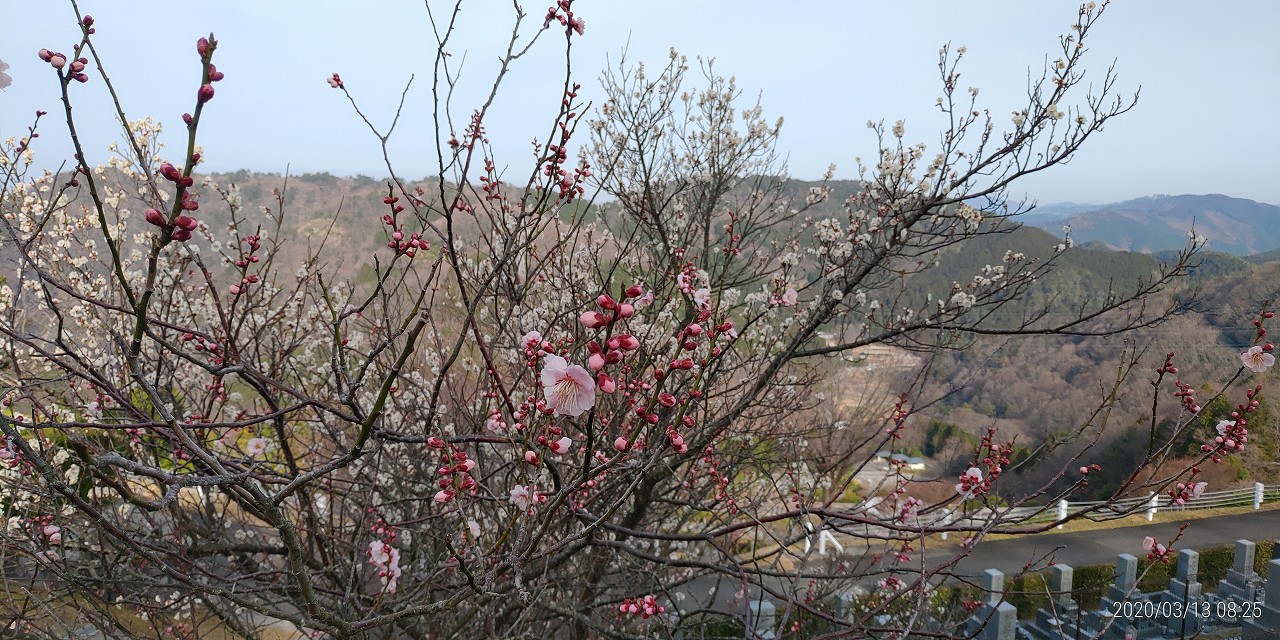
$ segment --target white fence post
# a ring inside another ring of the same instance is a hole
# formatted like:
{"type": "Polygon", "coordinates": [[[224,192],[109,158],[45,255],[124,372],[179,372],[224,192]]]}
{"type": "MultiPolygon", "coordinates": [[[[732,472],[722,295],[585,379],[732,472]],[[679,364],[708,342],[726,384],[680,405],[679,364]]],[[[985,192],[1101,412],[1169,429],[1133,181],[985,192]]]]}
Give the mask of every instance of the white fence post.
{"type": "Polygon", "coordinates": [[[1154,491],[1149,493],[1150,496],[1149,507],[1146,514],[1148,522],[1152,521],[1157,511],[1159,497],[1154,491]]]}
{"type": "MultiPolygon", "coordinates": [[[[951,512],[949,508],[944,508],[942,512],[942,517],[939,521],[941,525],[945,526],[951,524],[951,512]]],[[[949,532],[945,530],[941,532],[941,539],[945,541],[948,539],[949,532]]]]}
{"type": "MultiPolygon", "coordinates": [[[[1068,513],[1068,504],[1067,500],[1063,499],[1058,502],[1058,510],[1057,517],[1059,521],[1066,520],[1068,513]]],[[[1056,528],[1062,529],[1065,525],[1059,524],[1056,528]]]]}
{"type": "Polygon", "coordinates": [[[829,544],[834,545],[839,553],[843,554],[843,547],[834,536],[827,529],[822,529],[819,533],[819,552],[820,556],[825,557],[827,554],[827,545],[829,544]]]}
{"type": "Polygon", "coordinates": [[[1257,481],[1254,486],[1254,501],[1253,508],[1256,510],[1260,509],[1263,502],[1264,494],[1264,485],[1257,481]]]}

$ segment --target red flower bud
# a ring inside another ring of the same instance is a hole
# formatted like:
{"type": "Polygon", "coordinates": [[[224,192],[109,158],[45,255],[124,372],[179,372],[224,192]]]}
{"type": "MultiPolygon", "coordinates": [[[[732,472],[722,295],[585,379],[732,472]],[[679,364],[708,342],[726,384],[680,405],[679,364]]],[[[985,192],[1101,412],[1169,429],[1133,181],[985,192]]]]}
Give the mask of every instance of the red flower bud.
{"type": "Polygon", "coordinates": [[[638,284],[634,284],[626,289],[625,293],[628,298],[634,298],[643,295],[644,289],[642,285],[638,284]]]}
{"type": "Polygon", "coordinates": [[[190,113],[184,113],[182,117],[185,124],[189,126],[192,124],[193,119],[190,113]]]}
{"type": "Polygon", "coordinates": [[[38,53],[38,55],[43,61],[47,62],[51,62],[53,52],[47,49],[42,48],[38,53]]]}
{"type": "Polygon", "coordinates": [[[202,104],[206,103],[214,97],[214,89],[211,84],[203,84],[198,91],[198,102],[202,104]]]}
{"type": "Polygon", "coordinates": [[[215,65],[209,64],[209,78],[210,82],[216,82],[224,79],[225,75],[224,73],[217,70],[215,65]]]}
{"type": "Polygon", "coordinates": [[[195,230],[198,225],[198,221],[185,215],[181,215],[175,220],[175,224],[179,227],[191,231],[195,230]]]}
{"type": "Polygon", "coordinates": [[[145,215],[147,221],[153,225],[162,227],[166,225],[167,221],[163,214],[159,210],[152,208],[148,208],[145,215]]]}
{"type": "Polygon", "coordinates": [[[93,17],[89,15],[85,15],[82,20],[82,25],[85,27],[91,27],[94,23],[93,17]]]}
{"type": "Polygon", "coordinates": [[[202,37],[197,40],[197,51],[201,58],[204,58],[208,56],[210,49],[210,41],[206,38],[202,37]]]}
{"type": "Polygon", "coordinates": [[[185,229],[181,228],[176,228],[172,234],[172,238],[177,241],[185,241],[191,238],[192,234],[190,230],[185,229]]]}

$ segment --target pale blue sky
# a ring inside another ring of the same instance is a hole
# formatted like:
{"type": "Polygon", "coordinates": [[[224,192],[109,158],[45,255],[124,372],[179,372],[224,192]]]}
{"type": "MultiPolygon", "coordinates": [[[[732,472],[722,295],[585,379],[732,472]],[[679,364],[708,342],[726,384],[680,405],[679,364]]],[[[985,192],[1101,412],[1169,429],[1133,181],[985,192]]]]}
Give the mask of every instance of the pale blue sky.
{"type": "MultiPolygon", "coordinates": [[[[969,48],[961,85],[981,87],[981,102],[997,115],[1018,107],[1030,66],[1037,72],[1073,18],[1077,3],[1063,0],[952,2],[610,1],[577,0],[588,29],[574,47],[575,74],[586,98],[597,98],[596,81],[608,55],[615,59],[629,40],[629,59],[660,65],[670,46],[689,56],[715,57],[718,72],[734,76],[749,97],[761,91],[766,115],[786,117],[781,146],[794,177],[813,179],[834,162],[838,178],[855,178],[854,156],[873,156],[875,143],[865,121],[906,119],[908,139],[936,142],[937,48],[948,41],[969,48]]],[[[184,137],[180,114],[192,110],[198,71],[194,40],[212,30],[222,42],[214,62],[227,74],[207,110],[201,133],[209,170],[310,171],[385,176],[378,144],[324,78],[337,70],[377,124],[386,124],[409,74],[418,74],[391,150],[399,172],[416,177],[431,171],[429,73],[433,42],[423,3],[405,0],[141,2],[137,0],[81,0],[80,7],[97,19],[98,43],[131,117],[150,115],[166,123],[172,157],[184,137]]],[[[1274,178],[1280,123],[1274,108],[1280,101],[1280,41],[1273,32],[1280,19],[1280,3],[1259,1],[1116,0],[1093,33],[1090,70],[1095,79],[1116,59],[1122,91],[1143,90],[1137,110],[1113,122],[1067,166],[1026,179],[1020,192],[1043,201],[1108,202],[1157,193],[1220,193],[1280,204],[1280,182],[1274,178]]],[[[13,86],[0,94],[0,136],[21,135],[37,107],[60,114],[52,72],[34,53],[42,47],[68,52],[76,33],[69,4],[56,0],[29,2],[3,0],[0,4],[0,58],[10,64],[13,86]]],[[[519,176],[528,172],[530,140],[546,135],[557,100],[559,47],[551,37],[517,64],[486,126],[503,165],[519,176]]],[[[457,97],[464,119],[491,73],[501,41],[510,32],[511,2],[473,0],[462,13],[454,60],[466,55],[466,80],[457,97]]],[[[72,87],[94,162],[106,161],[105,145],[119,136],[97,80],[72,87]]],[[[66,136],[50,118],[36,149],[45,163],[69,155],[66,136]]],[[[540,23],[548,2],[525,3],[532,22],[540,23]]]]}

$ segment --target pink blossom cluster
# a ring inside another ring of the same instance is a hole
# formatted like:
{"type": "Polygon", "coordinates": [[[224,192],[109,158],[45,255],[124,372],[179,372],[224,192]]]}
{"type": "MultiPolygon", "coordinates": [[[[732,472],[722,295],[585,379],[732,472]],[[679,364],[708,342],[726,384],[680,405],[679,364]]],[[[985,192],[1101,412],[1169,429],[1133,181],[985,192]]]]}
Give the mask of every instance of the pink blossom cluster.
{"type": "MultiPolygon", "coordinates": [[[[68,66],[68,56],[59,52],[54,52],[47,49],[41,49],[38,53],[39,57],[61,73],[61,70],[68,66]]],[[[75,80],[81,83],[86,83],[89,79],[88,75],[84,72],[88,62],[86,58],[80,57],[71,61],[68,69],[69,73],[67,77],[75,80]]],[[[86,19],[92,20],[87,15],[86,19]]]]}
{"type": "Polygon", "coordinates": [[[372,565],[376,571],[384,591],[393,594],[397,591],[397,582],[402,572],[399,565],[400,557],[400,551],[389,543],[379,539],[371,541],[366,552],[372,565]]]}
{"type": "Polygon", "coordinates": [[[569,30],[583,36],[585,29],[585,23],[583,19],[577,16],[571,11],[571,7],[573,0],[558,0],[557,4],[549,8],[544,23],[544,27],[549,25],[553,20],[558,22],[569,30]]]}
{"type": "Polygon", "coordinates": [[[1172,549],[1161,543],[1154,537],[1148,536],[1143,539],[1142,546],[1143,550],[1148,552],[1147,558],[1150,560],[1158,560],[1167,564],[1173,552],[1172,549]]]}
{"type": "MultiPolygon", "coordinates": [[[[1168,491],[1168,495],[1173,499],[1174,503],[1180,506],[1185,505],[1188,501],[1201,496],[1207,487],[1207,482],[1204,481],[1191,483],[1178,482],[1168,491]]],[[[1196,470],[1193,469],[1193,475],[1196,470]]]]}
{"type": "Polygon", "coordinates": [[[459,492],[474,493],[479,486],[472,475],[477,467],[476,461],[470,458],[466,452],[449,444],[439,437],[432,436],[427,439],[427,447],[438,452],[440,461],[437,470],[438,479],[437,484],[440,489],[434,496],[435,503],[447,503],[453,500],[459,492]]]}
{"type": "Polygon", "coordinates": [[[420,232],[412,232],[406,236],[397,216],[405,210],[404,205],[399,205],[399,196],[389,195],[383,198],[383,203],[389,207],[391,212],[383,215],[382,222],[391,229],[391,239],[387,242],[388,247],[394,249],[397,253],[412,259],[418,250],[428,250],[430,246],[428,241],[423,239],[420,232]]]}
{"type": "Polygon", "coordinates": [[[1261,393],[1261,384],[1246,391],[1247,403],[1239,403],[1228,419],[1221,419],[1215,427],[1217,434],[1211,442],[1201,446],[1201,452],[1209,454],[1213,462],[1220,462],[1223,455],[1235,452],[1243,451],[1245,445],[1248,441],[1248,422],[1247,415],[1258,410],[1260,406],[1256,396],[1261,393]]]}
{"type": "Polygon", "coordinates": [[[209,62],[217,45],[217,41],[211,35],[207,38],[199,38],[197,42],[197,51],[202,61],[206,63],[206,81],[199,88],[197,92],[197,103],[202,105],[210,101],[214,96],[215,92],[212,83],[223,79],[225,74],[217,70],[215,66],[209,62]]]}
{"type": "Polygon", "coordinates": [[[979,451],[984,457],[979,461],[971,464],[964,474],[960,476],[956,491],[965,499],[970,499],[986,493],[1003,472],[1003,466],[1009,464],[1012,453],[1012,443],[1007,443],[1002,445],[994,442],[995,428],[991,426],[983,436],[979,451]],[[984,478],[983,468],[988,472],[984,478]]]}
{"type": "Polygon", "coordinates": [[[536,505],[545,503],[547,499],[545,495],[537,491],[533,485],[516,485],[509,492],[509,502],[517,507],[526,513],[531,512],[532,507],[536,505]]]}
{"type": "Polygon", "coordinates": [[[656,597],[650,594],[639,598],[625,598],[619,607],[619,611],[626,614],[640,615],[644,620],[657,614],[665,612],[665,608],[657,603],[656,597]]]}
{"type": "Polygon", "coordinates": [[[242,251],[241,257],[236,260],[235,264],[242,274],[240,282],[229,287],[229,292],[233,295],[239,295],[247,291],[249,285],[258,283],[260,279],[257,274],[248,274],[247,270],[251,264],[257,264],[260,259],[257,253],[261,246],[261,238],[257,235],[249,235],[242,240],[248,249],[247,253],[242,251]]]}

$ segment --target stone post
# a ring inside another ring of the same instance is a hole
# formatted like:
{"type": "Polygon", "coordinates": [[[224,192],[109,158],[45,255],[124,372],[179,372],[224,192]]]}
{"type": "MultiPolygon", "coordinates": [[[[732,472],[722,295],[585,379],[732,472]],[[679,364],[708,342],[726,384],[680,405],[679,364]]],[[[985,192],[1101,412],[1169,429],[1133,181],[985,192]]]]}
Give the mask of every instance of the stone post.
{"type": "Polygon", "coordinates": [[[1272,585],[1280,585],[1280,558],[1272,561],[1268,565],[1267,572],[1268,584],[1271,588],[1265,589],[1265,598],[1261,605],[1260,616],[1242,621],[1242,640],[1272,640],[1280,636],[1280,589],[1272,585]]]}
{"type": "MultiPolygon", "coordinates": [[[[1162,596],[1165,601],[1181,604],[1184,611],[1190,607],[1198,607],[1202,599],[1202,585],[1197,581],[1199,553],[1185,548],[1179,552],[1175,577],[1170,580],[1168,589],[1162,596]]],[[[1176,637],[1183,637],[1198,634],[1202,626],[1201,617],[1193,615],[1185,615],[1175,618],[1170,618],[1165,621],[1165,630],[1176,637]]]]}
{"type": "Polygon", "coordinates": [[[1227,577],[1219,582],[1218,594],[1220,598],[1233,600],[1237,602],[1252,602],[1256,599],[1261,580],[1254,570],[1255,554],[1256,548],[1254,543],[1248,540],[1237,540],[1235,550],[1233,568],[1227,571],[1227,577]]]}
{"type": "Polygon", "coordinates": [[[1004,573],[994,569],[986,569],[980,580],[983,591],[983,604],[975,610],[967,624],[968,630],[976,640],[1015,640],[1017,628],[1017,610],[1012,604],[1002,601],[1004,597],[1004,573]]]}
{"type": "Polygon", "coordinates": [[[750,602],[750,619],[747,628],[748,637],[761,640],[773,640],[777,637],[775,633],[776,619],[776,608],[771,601],[762,599],[750,602]]]}

